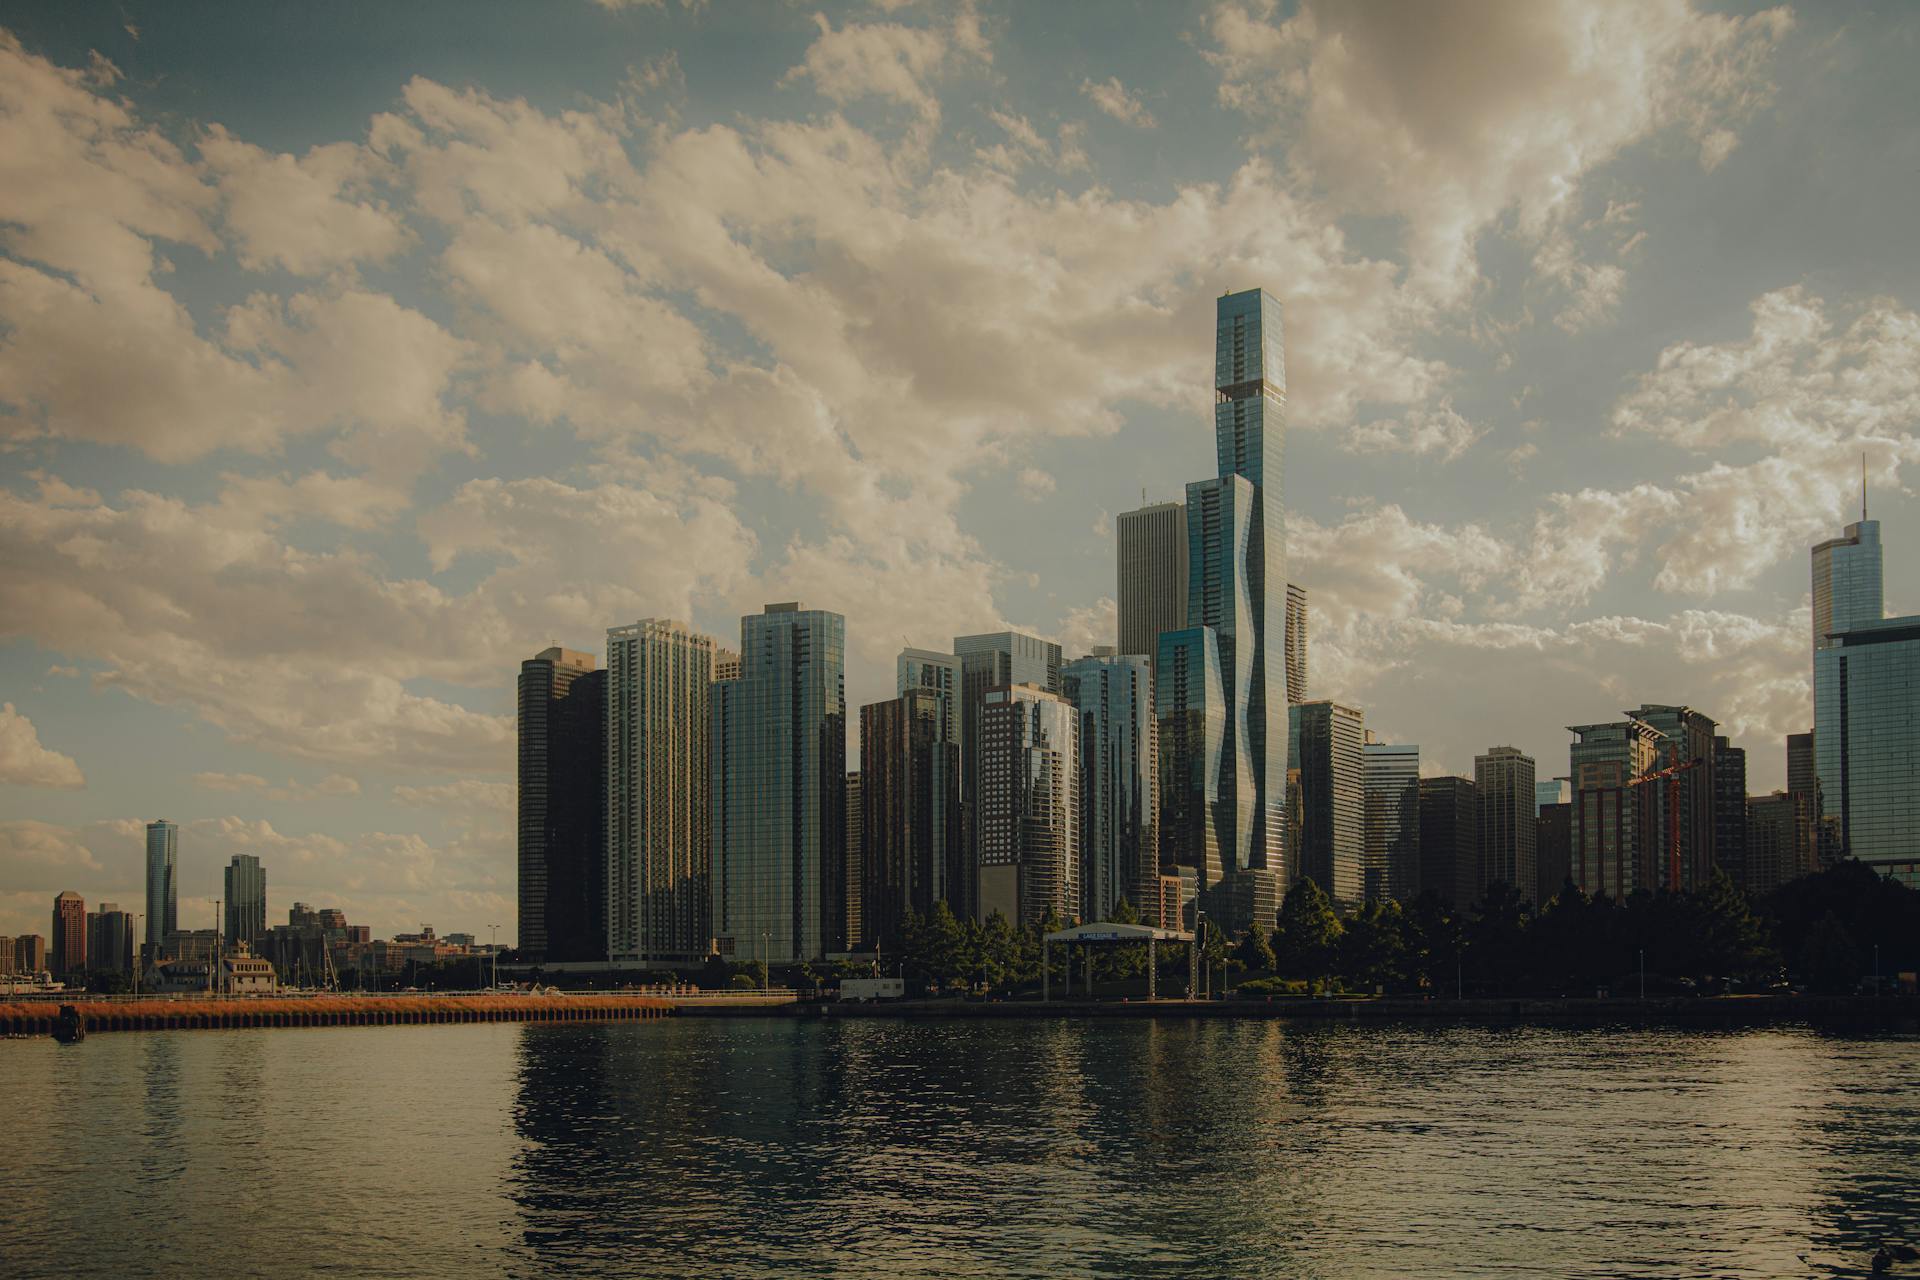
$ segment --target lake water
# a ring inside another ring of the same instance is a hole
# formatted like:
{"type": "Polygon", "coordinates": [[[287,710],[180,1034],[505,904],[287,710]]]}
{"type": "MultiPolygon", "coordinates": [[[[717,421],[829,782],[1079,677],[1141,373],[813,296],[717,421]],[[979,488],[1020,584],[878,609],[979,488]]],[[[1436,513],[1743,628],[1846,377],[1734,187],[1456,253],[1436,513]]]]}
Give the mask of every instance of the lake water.
{"type": "Polygon", "coordinates": [[[380,1275],[883,1276],[1782,1276],[1857,1274],[1882,1236],[1920,1241],[1920,1040],[1781,1030],[1727,1032],[1515,1028],[1295,1027],[1267,1021],[798,1021],[772,1018],[557,1027],[505,1025],[99,1034],[74,1047],[43,1040],[1,1042],[0,1275],[380,1275]]]}

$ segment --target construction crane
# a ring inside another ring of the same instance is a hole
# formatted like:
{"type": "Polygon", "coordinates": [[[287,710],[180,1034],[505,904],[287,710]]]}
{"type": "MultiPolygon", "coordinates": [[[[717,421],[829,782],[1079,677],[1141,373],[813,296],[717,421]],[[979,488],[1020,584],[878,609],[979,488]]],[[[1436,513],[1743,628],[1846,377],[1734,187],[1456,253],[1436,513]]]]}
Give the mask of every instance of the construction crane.
{"type": "Polygon", "coordinates": [[[1679,758],[1678,748],[1670,745],[1668,766],[1634,780],[1636,786],[1665,781],[1667,785],[1668,864],[1667,885],[1668,892],[1679,892],[1682,886],[1680,840],[1680,805],[1681,775],[1704,764],[1704,760],[1698,757],[1682,762],[1679,758]]]}

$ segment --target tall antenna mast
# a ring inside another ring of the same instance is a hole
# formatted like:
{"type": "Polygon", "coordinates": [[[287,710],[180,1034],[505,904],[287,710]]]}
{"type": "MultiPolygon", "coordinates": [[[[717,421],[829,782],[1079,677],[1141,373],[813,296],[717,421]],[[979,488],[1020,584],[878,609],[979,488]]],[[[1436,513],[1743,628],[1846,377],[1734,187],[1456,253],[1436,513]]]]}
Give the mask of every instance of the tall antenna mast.
{"type": "Polygon", "coordinates": [[[1867,453],[1863,449],[1862,456],[1861,488],[1862,506],[1862,522],[1867,522],[1867,453]]]}

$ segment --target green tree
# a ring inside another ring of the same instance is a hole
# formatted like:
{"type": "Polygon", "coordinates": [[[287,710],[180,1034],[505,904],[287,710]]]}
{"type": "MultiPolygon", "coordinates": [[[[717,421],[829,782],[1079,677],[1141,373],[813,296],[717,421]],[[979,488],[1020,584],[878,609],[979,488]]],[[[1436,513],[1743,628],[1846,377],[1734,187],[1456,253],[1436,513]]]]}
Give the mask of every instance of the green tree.
{"type": "Polygon", "coordinates": [[[1815,923],[1806,946],[1806,977],[1815,991],[1837,994],[1849,992],[1854,988],[1863,971],[1862,955],[1853,938],[1836,914],[1830,911],[1815,923]]]}
{"type": "Polygon", "coordinates": [[[1405,974],[1404,960],[1407,944],[1404,916],[1398,902],[1376,902],[1366,903],[1343,922],[1343,931],[1336,949],[1338,970],[1361,990],[1371,991],[1377,987],[1391,989],[1412,984],[1405,974]]]}
{"type": "Polygon", "coordinates": [[[1245,970],[1269,973],[1274,970],[1277,962],[1276,953],[1266,931],[1256,920],[1237,945],[1234,954],[1245,970]]]}
{"type": "Polygon", "coordinates": [[[1335,951],[1342,933],[1342,925],[1327,895],[1310,877],[1303,877],[1290,888],[1283,901],[1278,917],[1277,958],[1280,972],[1289,977],[1313,978],[1330,976],[1336,958],[1335,951]]]}

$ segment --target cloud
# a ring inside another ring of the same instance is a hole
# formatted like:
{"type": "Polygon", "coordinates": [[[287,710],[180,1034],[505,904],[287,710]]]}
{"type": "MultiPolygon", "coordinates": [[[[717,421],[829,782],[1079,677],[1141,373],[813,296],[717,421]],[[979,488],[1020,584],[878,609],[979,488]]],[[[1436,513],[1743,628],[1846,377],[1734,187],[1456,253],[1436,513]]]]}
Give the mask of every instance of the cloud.
{"type": "Polygon", "coordinates": [[[1098,109],[1122,123],[1143,129],[1154,129],[1158,123],[1136,95],[1129,92],[1116,76],[1103,81],[1082,80],[1081,91],[1098,109]]]}
{"type": "Polygon", "coordinates": [[[272,153],[234,137],[224,127],[213,125],[197,148],[215,180],[223,201],[225,224],[238,240],[240,263],[255,271],[276,265],[296,275],[313,276],[363,260],[385,261],[405,247],[411,238],[398,216],[370,193],[380,170],[375,157],[355,143],[336,143],[310,149],[304,157],[272,153]]]}
{"type": "Polygon", "coordinates": [[[399,803],[411,806],[503,814],[512,813],[516,800],[515,786],[510,783],[486,782],[473,779],[462,779],[455,782],[422,786],[399,785],[392,788],[392,795],[399,803]]]}
{"type": "Polygon", "coordinates": [[[949,50],[948,40],[938,31],[892,23],[850,23],[836,30],[824,14],[814,15],[820,33],[806,51],[803,63],[790,71],[782,83],[810,80],[820,94],[841,105],[872,96],[906,105],[930,123],[940,117],[939,101],[925,82],[943,62],[949,50]]]}
{"type": "Polygon", "coordinates": [[[87,784],[78,764],[70,757],[42,745],[32,721],[9,702],[0,705],[0,784],[68,789],[82,788],[87,784]]]}
{"type": "Polygon", "coordinates": [[[1033,467],[1022,468],[1016,478],[1016,484],[1024,498],[1031,502],[1040,502],[1056,490],[1056,482],[1052,475],[1033,467]]]}
{"type": "Polygon", "coordinates": [[[1741,17],[1700,12],[1687,0],[1621,0],[1605,4],[1524,0],[1484,0],[1466,10],[1338,5],[1311,0],[1277,21],[1274,0],[1229,1],[1215,6],[1207,25],[1222,104],[1244,113],[1262,137],[1286,135],[1290,163],[1344,211],[1402,218],[1416,286],[1440,299],[1460,299],[1476,275],[1474,244],[1479,234],[1511,213],[1521,234],[1536,241],[1567,215],[1585,177],[1635,143],[1671,128],[1695,140],[1709,169],[1735,145],[1735,129],[1768,99],[1768,64],[1793,20],[1785,7],[1741,17]]]}
{"type": "Polygon", "coordinates": [[[1486,433],[1486,429],[1470,423],[1453,409],[1450,400],[1444,399],[1434,408],[1412,408],[1398,420],[1380,420],[1356,426],[1346,437],[1346,448],[1357,453],[1405,452],[1420,456],[1436,455],[1441,462],[1454,462],[1486,433]]]}
{"type": "Polygon", "coordinates": [[[226,792],[256,792],[273,801],[310,801],[318,799],[356,795],[361,791],[358,781],[342,774],[330,774],[317,783],[306,783],[290,778],[285,786],[275,786],[259,775],[248,773],[201,772],[194,775],[195,785],[203,789],[226,792]]]}

